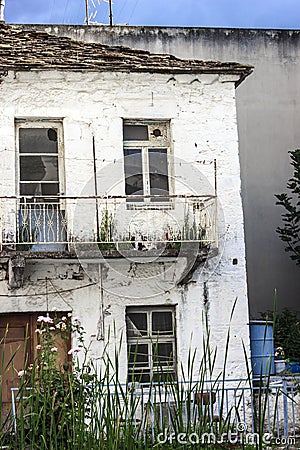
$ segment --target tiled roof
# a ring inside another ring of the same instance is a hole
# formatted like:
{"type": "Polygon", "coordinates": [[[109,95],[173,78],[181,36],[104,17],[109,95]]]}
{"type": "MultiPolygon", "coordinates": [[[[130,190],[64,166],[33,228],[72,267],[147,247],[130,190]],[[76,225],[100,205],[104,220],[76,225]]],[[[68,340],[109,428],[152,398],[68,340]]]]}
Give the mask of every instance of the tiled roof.
{"type": "Polygon", "coordinates": [[[26,30],[15,25],[0,24],[0,71],[14,70],[19,71],[42,70],[99,71],[116,71],[162,73],[223,73],[236,74],[240,76],[239,83],[252,72],[252,66],[231,62],[192,60],[185,60],[166,54],[153,54],[147,51],[134,49],[126,47],[112,46],[95,43],[79,42],[67,37],[56,36],[42,31],[26,30]]]}

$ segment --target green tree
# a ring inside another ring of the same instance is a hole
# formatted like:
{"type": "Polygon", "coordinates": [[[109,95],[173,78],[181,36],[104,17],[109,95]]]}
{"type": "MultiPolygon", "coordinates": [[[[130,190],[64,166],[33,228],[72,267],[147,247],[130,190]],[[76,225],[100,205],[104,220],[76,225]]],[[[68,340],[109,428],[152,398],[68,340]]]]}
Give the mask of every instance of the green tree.
{"type": "Polygon", "coordinates": [[[296,264],[300,266],[300,212],[299,208],[300,202],[299,198],[300,190],[300,148],[293,151],[290,151],[291,163],[294,169],[293,177],[288,180],[287,187],[291,194],[290,196],[286,193],[274,195],[279,200],[275,203],[284,207],[286,212],[282,214],[283,226],[276,229],[282,241],[286,244],[285,251],[290,252],[290,256],[292,260],[296,261],[296,264]]]}

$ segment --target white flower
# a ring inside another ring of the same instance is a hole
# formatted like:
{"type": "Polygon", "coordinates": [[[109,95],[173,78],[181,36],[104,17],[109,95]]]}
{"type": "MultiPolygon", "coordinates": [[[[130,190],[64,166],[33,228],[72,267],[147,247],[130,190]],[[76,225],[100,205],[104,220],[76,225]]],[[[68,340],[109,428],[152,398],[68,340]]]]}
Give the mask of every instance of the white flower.
{"type": "Polygon", "coordinates": [[[36,346],[37,351],[38,350],[42,349],[42,346],[40,344],[36,346]]]}
{"type": "Polygon", "coordinates": [[[55,331],[55,327],[49,327],[50,332],[51,331],[55,331]]]}
{"type": "Polygon", "coordinates": [[[43,322],[52,324],[53,323],[53,319],[48,316],[38,316],[37,322],[43,322]]]}
{"type": "Polygon", "coordinates": [[[67,319],[66,315],[65,317],[64,315],[62,318],[62,321],[66,321],[67,319]]]}
{"type": "Polygon", "coordinates": [[[77,353],[81,351],[82,350],[78,347],[75,347],[71,349],[68,351],[69,356],[70,355],[72,355],[77,353]]]}
{"type": "Polygon", "coordinates": [[[24,370],[20,370],[18,373],[18,377],[22,377],[25,373],[25,371],[24,370]]]}
{"type": "Polygon", "coordinates": [[[51,352],[57,352],[58,350],[58,348],[56,347],[52,347],[51,350],[51,352]]]}
{"type": "Polygon", "coordinates": [[[70,312],[66,315],[69,317],[73,316],[72,315],[72,313],[70,312]]]}
{"type": "Polygon", "coordinates": [[[280,346],[276,348],[275,351],[275,356],[277,357],[284,358],[285,355],[284,352],[283,348],[280,346]]]}

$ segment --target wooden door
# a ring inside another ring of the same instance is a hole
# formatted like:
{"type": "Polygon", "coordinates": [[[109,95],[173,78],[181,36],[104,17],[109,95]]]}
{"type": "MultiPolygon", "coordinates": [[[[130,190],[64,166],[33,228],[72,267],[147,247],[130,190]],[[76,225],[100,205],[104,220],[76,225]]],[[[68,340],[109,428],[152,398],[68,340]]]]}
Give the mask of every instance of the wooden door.
{"type": "MultiPolygon", "coordinates": [[[[40,313],[0,314],[0,375],[2,379],[2,417],[5,417],[11,409],[12,401],[12,395],[11,388],[17,388],[20,382],[19,371],[24,370],[32,363],[37,353],[36,348],[37,344],[39,344],[38,333],[35,332],[38,327],[37,319],[39,315],[46,315],[42,312],[40,313]]],[[[61,336],[57,333],[55,344],[58,350],[58,364],[62,364],[70,359],[67,353],[70,348],[70,340],[66,341],[62,340],[61,336]]],[[[62,316],[64,313],[56,313],[57,316],[62,316]]]]}
{"type": "Polygon", "coordinates": [[[0,374],[2,378],[2,407],[3,417],[7,414],[11,407],[12,401],[11,387],[18,387],[20,380],[18,372],[25,369],[33,360],[33,342],[32,323],[33,319],[32,315],[24,314],[5,315],[0,315],[0,374]]]}

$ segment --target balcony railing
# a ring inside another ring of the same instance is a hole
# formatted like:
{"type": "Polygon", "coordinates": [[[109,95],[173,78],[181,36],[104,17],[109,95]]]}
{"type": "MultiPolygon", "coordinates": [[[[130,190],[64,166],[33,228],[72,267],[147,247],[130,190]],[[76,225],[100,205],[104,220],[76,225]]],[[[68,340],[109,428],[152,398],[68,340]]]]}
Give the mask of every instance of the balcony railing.
{"type": "Polygon", "coordinates": [[[216,196],[202,196],[188,195],[152,196],[111,196],[61,197],[57,198],[43,197],[0,197],[0,236],[2,249],[37,252],[38,251],[61,251],[70,249],[83,244],[95,244],[101,250],[114,251],[150,251],[157,248],[178,249],[184,244],[193,243],[200,248],[212,246],[217,246],[217,229],[216,196]]]}

